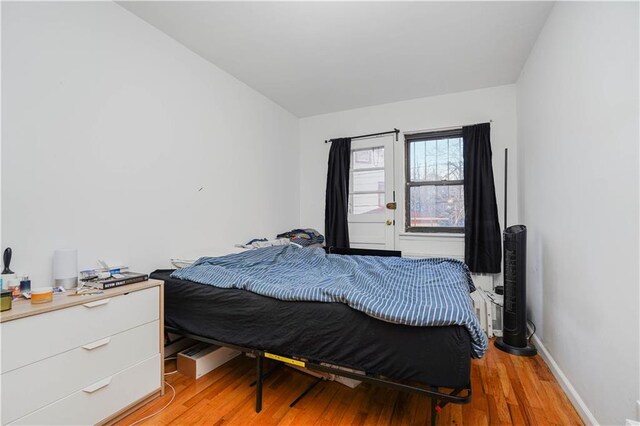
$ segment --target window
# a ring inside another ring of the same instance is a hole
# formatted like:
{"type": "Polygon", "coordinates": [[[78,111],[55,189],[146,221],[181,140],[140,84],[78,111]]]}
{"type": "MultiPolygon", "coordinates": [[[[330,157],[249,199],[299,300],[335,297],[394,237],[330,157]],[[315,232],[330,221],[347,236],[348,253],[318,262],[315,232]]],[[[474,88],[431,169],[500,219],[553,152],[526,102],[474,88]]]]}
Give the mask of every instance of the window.
{"type": "Polygon", "coordinates": [[[376,147],[372,148],[353,150],[351,154],[351,168],[349,200],[349,213],[356,215],[378,213],[384,212],[385,204],[385,180],[384,147],[376,147]]]}
{"type": "Polygon", "coordinates": [[[405,196],[406,232],[453,232],[460,233],[464,232],[463,142],[461,129],[449,131],[425,133],[406,136],[406,191],[405,196]]]}

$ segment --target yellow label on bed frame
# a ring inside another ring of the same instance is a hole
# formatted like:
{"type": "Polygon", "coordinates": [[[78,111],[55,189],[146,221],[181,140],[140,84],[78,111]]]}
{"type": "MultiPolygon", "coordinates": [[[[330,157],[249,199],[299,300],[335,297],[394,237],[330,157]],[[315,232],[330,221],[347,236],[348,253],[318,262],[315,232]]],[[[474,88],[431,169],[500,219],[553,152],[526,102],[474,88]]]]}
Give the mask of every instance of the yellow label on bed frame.
{"type": "Polygon", "coordinates": [[[265,352],[264,357],[283,362],[304,368],[306,364],[302,361],[297,360],[277,355],[265,352]]]}

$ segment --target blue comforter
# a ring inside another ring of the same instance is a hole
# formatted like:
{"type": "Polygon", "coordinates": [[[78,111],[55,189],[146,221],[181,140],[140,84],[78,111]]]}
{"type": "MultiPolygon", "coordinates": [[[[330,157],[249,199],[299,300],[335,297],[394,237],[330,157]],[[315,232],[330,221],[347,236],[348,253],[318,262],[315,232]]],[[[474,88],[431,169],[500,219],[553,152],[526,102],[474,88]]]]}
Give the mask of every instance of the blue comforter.
{"type": "Polygon", "coordinates": [[[300,248],[289,245],[264,248],[220,257],[203,257],[190,266],[175,271],[171,277],[226,288],[237,288],[285,301],[307,301],[343,303],[372,317],[389,322],[414,326],[436,326],[459,325],[466,327],[471,335],[473,356],[480,357],[487,351],[488,341],[475,314],[469,293],[475,290],[468,268],[463,262],[445,258],[417,259],[390,257],[328,255],[320,248],[300,248]]]}

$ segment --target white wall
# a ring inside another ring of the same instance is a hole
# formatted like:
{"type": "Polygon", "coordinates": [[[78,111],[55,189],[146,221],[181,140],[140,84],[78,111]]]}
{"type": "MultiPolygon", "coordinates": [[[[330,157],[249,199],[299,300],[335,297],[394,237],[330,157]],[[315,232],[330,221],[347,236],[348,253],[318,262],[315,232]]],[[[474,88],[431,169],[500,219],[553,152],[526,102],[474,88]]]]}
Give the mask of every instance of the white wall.
{"type": "MultiPolygon", "coordinates": [[[[491,120],[491,135],[496,192],[501,225],[503,220],[504,186],[504,148],[509,148],[510,163],[509,172],[509,224],[515,224],[518,220],[517,192],[516,137],[515,85],[504,86],[387,104],[300,119],[301,160],[300,203],[301,225],[324,230],[324,206],[328,153],[330,146],[324,143],[325,139],[386,131],[398,128],[403,132],[407,132],[481,123],[491,120]]],[[[440,255],[464,257],[464,240],[462,236],[400,236],[396,241],[396,248],[410,255],[440,255]]],[[[401,132],[399,141],[395,143],[396,169],[396,198],[398,202],[397,229],[403,233],[403,170],[401,166],[404,156],[404,139],[401,132]]]]}
{"type": "Polygon", "coordinates": [[[34,286],[49,284],[53,249],[65,247],[78,247],[80,267],[94,267],[96,259],[121,260],[140,272],[168,266],[168,258],[197,248],[229,246],[248,237],[271,236],[299,225],[298,174],[298,119],[113,2],[24,3],[2,2],[2,207],[2,247],[11,246],[14,250],[13,271],[30,274],[34,286]]]}
{"type": "Polygon", "coordinates": [[[537,324],[539,337],[595,418],[602,424],[622,424],[625,418],[636,418],[635,403],[639,396],[638,242],[638,143],[638,60],[638,3],[568,3],[556,4],[523,70],[517,85],[520,212],[522,220],[529,228],[528,282],[530,317],[537,324]]]}

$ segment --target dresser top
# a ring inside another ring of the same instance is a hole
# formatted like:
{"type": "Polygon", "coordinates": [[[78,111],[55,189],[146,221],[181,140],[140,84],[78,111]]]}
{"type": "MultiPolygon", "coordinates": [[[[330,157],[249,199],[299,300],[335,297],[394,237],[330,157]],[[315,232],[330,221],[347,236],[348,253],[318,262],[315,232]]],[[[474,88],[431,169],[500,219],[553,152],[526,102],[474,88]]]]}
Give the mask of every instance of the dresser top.
{"type": "Polygon", "coordinates": [[[150,279],[143,282],[125,285],[110,289],[104,290],[102,294],[88,295],[82,295],[74,296],[71,291],[53,296],[53,301],[40,304],[32,304],[30,300],[20,299],[12,301],[12,309],[0,313],[0,323],[66,308],[116,296],[157,286],[161,286],[165,283],[160,280],[150,279]]]}

